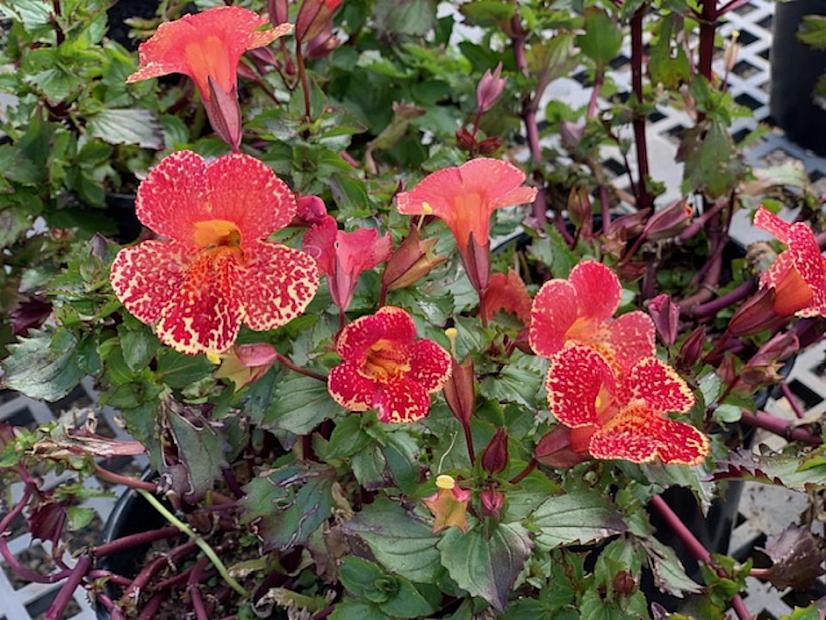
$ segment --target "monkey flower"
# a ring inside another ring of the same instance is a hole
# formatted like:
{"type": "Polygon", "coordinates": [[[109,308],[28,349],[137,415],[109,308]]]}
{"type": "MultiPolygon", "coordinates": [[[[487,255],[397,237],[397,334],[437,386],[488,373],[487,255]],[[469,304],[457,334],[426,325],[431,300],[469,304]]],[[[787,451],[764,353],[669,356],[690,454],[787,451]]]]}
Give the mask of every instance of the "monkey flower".
{"type": "Polygon", "coordinates": [[[826,263],[812,229],[807,224],[800,222],[789,224],[761,206],[754,216],[754,225],[770,233],[788,247],[778,257],[769,269],[761,277],[761,286],[771,288],[775,290],[774,311],[781,316],[795,315],[803,317],[826,316],[826,263]]]}
{"type": "Polygon", "coordinates": [[[398,212],[407,215],[433,215],[443,220],[453,233],[467,274],[477,292],[481,293],[487,288],[489,281],[490,217],[496,209],[531,203],[536,195],[536,189],[524,185],[526,175],[517,167],[504,161],[487,158],[477,158],[457,167],[448,167],[427,176],[409,192],[402,192],[397,197],[398,212]]]}
{"type": "Polygon", "coordinates": [[[624,375],[617,375],[603,357],[593,348],[573,343],[552,357],[546,385],[549,409],[561,424],[571,429],[571,446],[574,452],[587,452],[596,459],[621,459],[641,463],[658,459],[667,464],[697,465],[704,460],[709,450],[709,443],[706,437],[691,425],[670,419],[667,412],[686,413],[695,402],[692,392],[677,372],[655,357],[645,357],[624,375]]]}
{"type": "Polygon", "coordinates": [[[655,355],[655,327],[651,318],[642,311],[634,311],[614,319],[611,318],[619,306],[622,289],[618,278],[607,266],[592,260],[581,261],[573,268],[567,280],[553,279],[544,284],[533,301],[529,337],[531,348],[540,356],[550,358],[570,342],[584,344],[594,347],[619,371],[628,371],[641,359],[655,355]]]}
{"type": "Polygon", "coordinates": [[[266,46],[278,38],[292,32],[292,24],[284,23],[274,28],[260,29],[269,22],[252,11],[234,6],[226,6],[208,9],[200,13],[187,15],[177,20],[161,24],[151,38],[139,46],[139,69],[127,78],[128,83],[175,73],[185,74],[194,81],[200,93],[213,128],[227,143],[237,149],[241,139],[241,117],[237,97],[237,76],[239,60],[246,51],[266,46]]]}
{"type": "Polygon", "coordinates": [[[377,229],[363,228],[350,232],[339,230],[336,220],[331,216],[324,216],[318,224],[312,227],[305,235],[302,248],[317,260],[320,271],[326,276],[333,302],[344,312],[351,302],[359,277],[363,272],[373,269],[389,257],[391,250],[391,238],[389,232],[380,237],[377,229]]]}
{"type": "Polygon", "coordinates": [[[303,252],[266,240],[271,233],[289,224],[296,211],[295,198],[287,186],[264,163],[244,154],[225,155],[209,163],[192,151],[179,151],[163,159],[139,186],[136,201],[136,217],[161,238],[120,250],[111,268],[110,281],[117,297],[136,318],[152,326],[162,342],[184,354],[221,353],[233,344],[242,323],[254,330],[272,330],[300,315],[316,293],[319,277],[315,261],[303,252]]]}
{"type": "Polygon", "coordinates": [[[376,408],[380,421],[387,423],[405,423],[420,420],[428,414],[430,406],[430,395],[442,389],[450,376],[451,356],[432,340],[417,339],[416,326],[409,314],[398,307],[384,306],[374,314],[361,317],[344,328],[338,338],[335,349],[344,361],[329,372],[328,389],[334,400],[347,410],[361,412],[376,408]]]}

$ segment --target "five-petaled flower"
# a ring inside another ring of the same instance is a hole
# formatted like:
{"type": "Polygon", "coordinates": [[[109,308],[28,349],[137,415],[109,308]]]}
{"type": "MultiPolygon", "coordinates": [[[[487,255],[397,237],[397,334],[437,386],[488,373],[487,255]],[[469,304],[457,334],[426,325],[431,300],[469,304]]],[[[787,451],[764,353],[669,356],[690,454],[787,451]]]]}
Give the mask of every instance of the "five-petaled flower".
{"type": "Polygon", "coordinates": [[[189,151],[179,151],[163,159],[137,188],[136,213],[140,222],[163,238],[146,241],[120,251],[112,266],[110,280],[115,293],[130,313],[153,328],[162,342],[183,353],[223,352],[233,344],[242,323],[255,331],[278,328],[302,313],[315,294],[319,279],[316,261],[303,252],[265,240],[271,233],[289,224],[296,211],[295,198],[287,186],[266,165],[252,157],[240,154],[225,155],[208,164],[200,155],[189,151]]]}
{"type": "Polygon", "coordinates": [[[766,209],[762,207],[757,210],[754,220],[754,225],[770,233],[788,247],[778,257],[769,269],[761,277],[761,285],[775,290],[774,309],[779,316],[795,315],[803,317],[826,316],[826,260],[821,253],[818,243],[812,230],[807,224],[800,222],[789,224],[766,209]]]}
{"type": "Polygon", "coordinates": [[[571,446],[575,452],[586,452],[597,459],[622,459],[640,463],[658,459],[667,464],[697,465],[704,460],[709,450],[709,440],[691,425],[668,418],[667,412],[686,413],[695,402],[692,392],[677,372],[654,356],[641,359],[627,373],[617,374],[599,352],[587,346],[572,343],[552,357],[546,384],[549,408],[560,423],[571,429],[571,446]]]}
{"type": "Polygon", "coordinates": [[[373,269],[389,257],[391,250],[391,238],[389,232],[381,237],[376,229],[364,228],[349,232],[338,230],[336,219],[331,216],[325,216],[320,223],[312,227],[305,235],[302,248],[317,260],[320,271],[327,276],[329,288],[333,301],[342,311],[346,310],[351,301],[360,276],[363,272],[373,269]]]}
{"type": "Polygon", "coordinates": [[[329,372],[328,389],[334,400],[347,410],[361,412],[376,408],[380,420],[387,423],[413,422],[426,417],[430,407],[430,394],[441,390],[450,376],[451,358],[443,348],[431,340],[417,338],[416,325],[408,313],[398,307],[384,306],[374,314],[361,317],[344,328],[338,338],[335,349],[344,361],[329,372]]]}
{"type": "Polygon", "coordinates": [[[520,169],[507,162],[488,158],[477,158],[457,167],[448,167],[428,175],[410,191],[401,193],[397,197],[398,212],[408,215],[418,215],[431,214],[443,220],[455,236],[458,249],[468,276],[477,292],[482,293],[488,286],[490,274],[489,261],[489,240],[490,219],[494,210],[533,202],[537,189],[523,185],[527,177],[520,169]]]}
{"type": "Polygon", "coordinates": [[[276,39],[290,33],[293,27],[286,23],[273,28],[260,29],[268,21],[252,11],[234,6],[212,8],[196,14],[186,15],[177,20],[161,24],[151,38],[139,46],[139,69],[127,78],[128,83],[175,73],[185,74],[192,79],[199,90],[213,127],[229,145],[237,147],[241,137],[240,114],[237,98],[237,76],[239,60],[246,51],[266,46],[276,39]]]}
{"type": "Polygon", "coordinates": [[[628,371],[640,360],[655,354],[655,327],[650,317],[641,311],[633,311],[615,319],[611,318],[619,306],[622,288],[618,278],[607,266],[592,260],[585,260],[573,268],[567,280],[555,279],[546,282],[537,294],[532,305],[529,338],[531,348],[540,356],[550,358],[568,343],[586,344],[598,350],[617,371],[628,371]]]}

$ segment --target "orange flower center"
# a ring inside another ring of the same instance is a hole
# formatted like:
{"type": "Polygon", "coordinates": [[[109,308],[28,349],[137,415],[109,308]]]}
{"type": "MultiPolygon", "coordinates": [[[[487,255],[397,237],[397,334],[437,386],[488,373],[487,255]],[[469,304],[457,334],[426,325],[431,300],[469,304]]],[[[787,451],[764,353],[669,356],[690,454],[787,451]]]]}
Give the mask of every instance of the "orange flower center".
{"type": "Polygon", "coordinates": [[[236,225],[232,222],[224,220],[209,220],[196,222],[194,226],[193,240],[196,245],[201,248],[208,249],[223,247],[236,248],[240,246],[241,238],[240,232],[236,225]]]}
{"type": "Polygon", "coordinates": [[[776,286],[775,291],[776,295],[774,305],[774,309],[777,314],[781,316],[787,316],[811,305],[813,298],[813,293],[811,289],[796,269],[791,267],[781,281],[776,286]]]}
{"type": "Polygon", "coordinates": [[[465,248],[469,241],[471,232],[476,242],[480,246],[487,242],[489,234],[489,213],[485,213],[483,196],[475,191],[455,196],[453,204],[452,222],[448,222],[460,248],[465,248]]]}
{"type": "Polygon", "coordinates": [[[187,45],[184,51],[186,62],[203,96],[209,99],[209,89],[208,78],[211,77],[228,94],[234,86],[232,78],[233,71],[230,65],[229,51],[224,41],[213,34],[202,39],[197,40],[187,45]]]}
{"type": "Polygon", "coordinates": [[[366,353],[361,369],[362,375],[379,382],[384,382],[410,371],[409,356],[404,348],[389,340],[381,339],[371,346],[366,353]]]}

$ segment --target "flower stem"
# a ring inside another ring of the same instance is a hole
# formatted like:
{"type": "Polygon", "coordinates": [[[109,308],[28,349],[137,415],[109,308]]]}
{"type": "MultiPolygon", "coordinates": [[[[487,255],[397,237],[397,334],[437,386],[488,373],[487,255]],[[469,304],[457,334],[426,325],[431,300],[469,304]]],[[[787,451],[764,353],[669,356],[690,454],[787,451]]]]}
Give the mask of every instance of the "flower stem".
{"type": "Polygon", "coordinates": [[[744,299],[753,293],[757,287],[755,280],[749,279],[728,293],[712,301],[698,305],[689,310],[694,317],[699,318],[709,318],[714,316],[721,310],[734,304],[744,299]]]}
{"type": "Polygon", "coordinates": [[[301,84],[304,103],[306,121],[309,122],[312,120],[312,112],[311,105],[309,81],[306,74],[306,70],[300,42],[296,41],[296,61],[299,78],[301,84]]]}
{"type": "Polygon", "coordinates": [[[789,441],[799,441],[814,446],[822,445],[822,439],[804,428],[795,427],[790,423],[774,416],[763,411],[757,411],[755,414],[744,410],[742,413],[741,422],[749,426],[762,429],[783,437],[789,441]]]}
{"type": "Polygon", "coordinates": [[[641,109],[644,103],[643,80],[643,18],[648,9],[648,4],[643,4],[634,14],[631,19],[631,57],[632,87],[636,100],[637,109],[634,113],[634,117],[632,121],[637,158],[638,173],[637,196],[637,206],[639,210],[653,206],[653,199],[647,189],[647,180],[649,176],[649,167],[646,132],[646,118],[644,113],[641,109]]]}
{"type": "Polygon", "coordinates": [[[93,548],[92,553],[95,557],[101,557],[135,547],[171,537],[179,533],[179,530],[175,527],[167,527],[125,536],[93,548]]]}
{"type": "Polygon", "coordinates": [[[139,488],[138,493],[172,524],[185,534],[200,548],[210,561],[227,584],[234,590],[239,593],[242,597],[247,598],[249,594],[229,573],[223,563],[212,548],[200,535],[195,532],[186,524],[174,515],[153,495],[139,488]]]}
{"type": "Polygon", "coordinates": [[[327,381],[327,377],[321,374],[311,370],[303,368],[297,365],[288,358],[279,353],[276,353],[276,359],[285,367],[299,374],[325,382],[327,381]]]}
{"type": "Polygon", "coordinates": [[[44,616],[44,620],[59,620],[63,618],[66,608],[69,604],[75,591],[81,583],[91,567],[92,561],[90,556],[81,556],[74,567],[44,616]]]}
{"type": "MultiPolygon", "coordinates": [[[[693,558],[715,568],[711,555],[668,505],[660,496],[653,496],[649,502],[650,506],[660,515],[693,558]]],[[[751,620],[751,617],[738,593],[732,597],[732,608],[741,620],[751,620]]]]}
{"type": "Polygon", "coordinates": [[[517,484],[527,477],[530,473],[536,469],[538,462],[535,458],[532,458],[526,467],[518,474],[510,480],[510,484],[517,484]]]}
{"type": "Polygon", "coordinates": [[[129,476],[121,475],[103,468],[99,465],[95,463],[95,475],[100,478],[109,482],[126,486],[131,488],[148,491],[153,493],[157,490],[157,486],[153,483],[137,479],[129,476]]]}

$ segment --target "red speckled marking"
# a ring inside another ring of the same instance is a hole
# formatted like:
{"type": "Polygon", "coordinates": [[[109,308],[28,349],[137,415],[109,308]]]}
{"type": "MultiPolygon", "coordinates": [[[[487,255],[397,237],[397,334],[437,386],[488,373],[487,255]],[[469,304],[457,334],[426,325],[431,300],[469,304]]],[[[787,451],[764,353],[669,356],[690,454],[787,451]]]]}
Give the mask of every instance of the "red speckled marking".
{"type": "Polygon", "coordinates": [[[603,386],[611,394],[614,390],[614,379],[609,366],[599,353],[590,347],[579,345],[570,345],[552,357],[546,381],[547,396],[549,409],[559,422],[570,428],[596,425],[600,424],[596,400],[603,386]]]}
{"type": "Polygon", "coordinates": [[[443,220],[453,233],[460,248],[466,248],[471,234],[480,246],[489,240],[490,217],[495,209],[531,203],[536,196],[536,189],[522,186],[526,179],[524,172],[508,162],[489,158],[477,158],[457,167],[448,167],[428,175],[410,191],[397,194],[397,206],[399,213],[407,215],[419,215],[423,213],[423,205],[427,203],[435,216],[443,220]]]}
{"type": "Polygon", "coordinates": [[[707,438],[691,425],[675,421],[651,411],[646,405],[639,403],[624,408],[590,438],[589,453],[596,458],[605,459],[622,459],[638,463],[648,462],[658,458],[665,464],[697,465],[703,462],[709,451],[709,444],[707,438]]]}
{"type": "Polygon", "coordinates": [[[688,386],[675,370],[657,358],[651,357],[643,360],[633,368],[624,380],[623,388],[626,402],[638,400],[643,402],[655,411],[685,413],[694,405],[695,399],[693,394],[688,386]]]}
{"type": "Polygon", "coordinates": [[[755,226],[769,233],[784,244],[788,244],[788,236],[792,226],[765,208],[760,207],[755,214],[753,221],[755,226]]]}
{"type": "Polygon", "coordinates": [[[618,307],[622,289],[618,278],[610,269],[601,263],[591,260],[586,260],[581,262],[572,269],[568,280],[575,289],[578,308],[578,316],[587,318],[596,323],[601,323],[611,318],[618,307]]]}
{"type": "Polygon", "coordinates": [[[655,327],[650,315],[640,311],[634,311],[623,315],[609,323],[607,331],[609,346],[613,352],[617,364],[622,372],[627,372],[642,359],[655,355],[655,327]]]}
{"type": "Polygon", "coordinates": [[[362,376],[358,371],[358,366],[352,362],[344,362],[331,370],[328,377],[328,390],[334,400],[341,406],[349,411],[362,412],[369,410],[373,405],[375,395],[377,387],[375,383],[362,376]]]}
{"type": "Polygon", "coordinates": [[[791,256],[795,268],[812,291],[812,302],[810,306],[797,312],[797,316],[826,316],[826,262],[821,254],[817,241],[810,227],[803,223],[799,222],[792,225],[789,235],[789,247],[787,251],[791,256]]]}
{"type": "Polygon", "coordinates": [[[529,333],[529,342],[533,350],[539,355],[546,358],[550,358],[564,347],[567,337],[567,331],[575,322],[578,315],[575,289],[567,280],[555,279],[545,283],[535,297],[531,310],[531,319],[529,333]]]}
{"type": "Polygon", "coordinates": [[[436,392],[442,389],[450,376],[452,367],[450,355],[443,348],[433,341],[422,338],[415,343],[410,360],[410,372],[409,377],[424,388],[429,393],[436,392]]]}
{"type": "Polygon", "coordinates": [[[392,306],[383,306],[375,314],[363,316],[349,324],[342,332],[337,340],[336,349],[341,357],[347,359],[361,359],[369,347],[381,339],[390,339],[404,347],[411,347],[416,337],[416,326],[409,314],[402,309],[392,306]]]}
{"type": "Polygon", "coordinates": [[[398,380],[381,385],[376,395],[375,404],[379,419],[383,422],[393,424],[414,422],[424,418],[428,414],[430,406],[430,398],[426,389],[411,379],[403,377],[398,380]]]}

